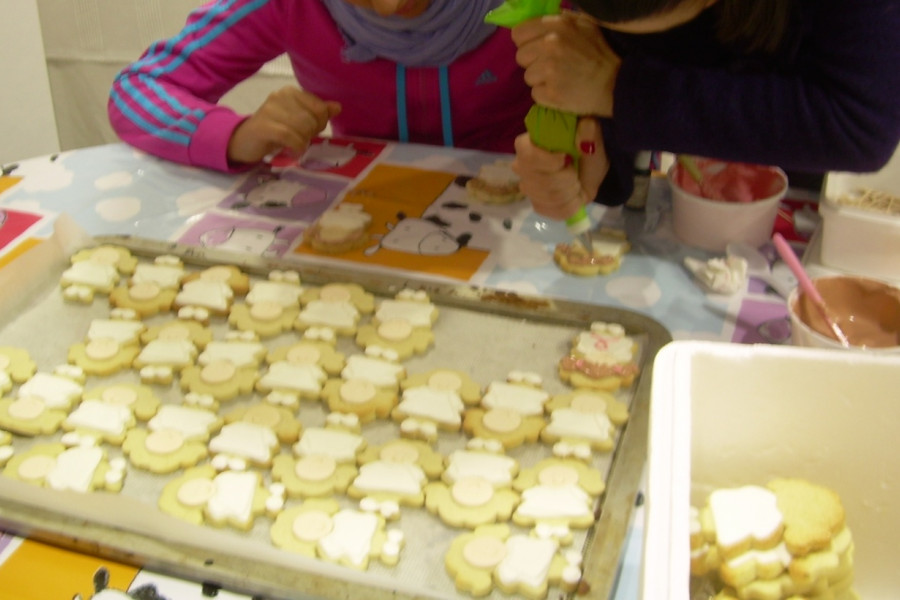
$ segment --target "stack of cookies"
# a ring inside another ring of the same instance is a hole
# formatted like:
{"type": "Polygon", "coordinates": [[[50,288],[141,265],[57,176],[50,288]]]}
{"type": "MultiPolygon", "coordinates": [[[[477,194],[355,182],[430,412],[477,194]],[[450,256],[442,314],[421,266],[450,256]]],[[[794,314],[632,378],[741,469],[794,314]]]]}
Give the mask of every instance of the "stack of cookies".
{"type": "Polygon", "coordinates": [[[699,509],[692,509],[691,548],[691,571],[694,576],[708,578],[718,592],[716,600],[778,600],[792,598],[848,600],[859,598],[852,589],[854,545],[840,498],[834,491],[806,480],[785,478],[772,480],[765,487],[752,485],[716,490],[709,495],[706,505],[699,509]]]}

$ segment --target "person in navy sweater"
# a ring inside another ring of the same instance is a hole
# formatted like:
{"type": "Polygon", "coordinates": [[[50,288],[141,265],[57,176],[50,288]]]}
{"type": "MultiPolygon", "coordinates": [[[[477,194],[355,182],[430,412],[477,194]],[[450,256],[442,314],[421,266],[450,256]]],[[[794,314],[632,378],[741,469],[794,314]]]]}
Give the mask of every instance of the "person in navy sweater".
{"type": "Polygon", "coordinates": [[[542,151],[524,135],[517,138],[515,167],[538,212],[556,218],[568,216],[581,204],[595,200],[612,206],[626,201],[631,190],[634,154],[640,150],[664,151],[776,166],[797,174],[822,174],[828,171],[870,172],[880,169],[893,155],[900,137],[900,2],[885,0],[575,0],[582,11],[530,20],[512,30],[519,62],[537,103],[583,115],[578,130],[583,154],[578,174],[566,156],[542,151]]]}

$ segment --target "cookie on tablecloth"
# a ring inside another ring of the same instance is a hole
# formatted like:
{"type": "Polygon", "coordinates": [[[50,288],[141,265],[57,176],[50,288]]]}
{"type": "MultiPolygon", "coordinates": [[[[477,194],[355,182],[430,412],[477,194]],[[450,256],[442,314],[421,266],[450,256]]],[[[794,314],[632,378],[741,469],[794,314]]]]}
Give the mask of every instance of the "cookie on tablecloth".
{"type": "Polygon", "coordinates": [[[512,162],[508,160],[497,160],[492,163],[481,166],[476,176],[469,179],[465,185],[466,193],[472,198],[478,201],[490,204],[507,204],[523,199],[524,195],[519,188],[519,177],[511,168],[512,162]]]}
{"type": "Polygon", "coordinates": [[[26,349],[9,346],[0,346],[0,393],[5,393],[11,390],[14,383],[22,383],[34,375],[37,370],[37,365],[26,349]]]}
{"type": "Polygon", "coordinates": [[[586,277],[609,274],[615,271],[620,267],[623,256],[627,253],[630,247],[624,232],[606,229],[592,233],[592,249],[587,249],[578,241],[570,243],[560,243],[556,245],[553,255],[554,261],[564,272],[579,276],[586,277]]]}
{"type": "Polygon", "coordinates": [[[58,490],[66,490],[85,493],[97,490],[116,492],[121,490],[126,472],[125,460],[120,458],[109,460],[104,449],[93,444],[91,440],[69,446],[62,442],[49,443],[36,445],[13,456],[2,471],[5,476],[36,485],[58,490]]]}
{"type": "Polygon", "coordinates": [[[628,406],[610,393],[597,390],[582,389],[552,397],[545,407],[551,419],[541,433],[541,441],[554,445],[554,455],[571,455],[586,460],[590,458],[592,450],[605,452],[613,449],[617,429],[628,420],[628,406]]]}
{"type": "Polygon", "coordinates": [[[595,522],[594,504],[605,488],[602,472],[580,460],[554,457],[541,460],[535,466],[522,470],[513,482],[513,486],[521,495],[521,501],[513,514],[513,522],[524,527],[534,527],[539,537],[550,537],[565,545],[571,543],[572,537],[571,528],[586,529],[595,522]]]}
{"type": "Polygon", "coordinates": [[[379,446],[371,446],[359,455],[359,473],[347,490],[347,494],[353,498],[361,499],[361,509],[378,511],[389,519],[399,518],[399,505],[418,507],[424,504],[424,486],[431,479],[437,478],[443,470],[443,457],[424,442],[402,439],[396,439],[379,446]]]}
{"type": "Polygon", "coordinates": [[[401,382],[402,394],[400,402],[391,414],[394,420],[400,422],[401,434],[407,437],[420,438],[429,441],[436,439],[438,430],[459,431],[462,425],[462,415],[466,407],[477,404],[482,398],[481,386],[461,370],[437,368],[424,373],[415,374],[406,378],[401,382]]]}
{"type": "Polygon", "coordinates": [[[639,372],[636,357],[638,346],[634,339],[626,334],[624,327],[618,324],[598,321],[592,323],[589,331],[579,333],[573,342],[571,352],[559,361],[558,369],[560,377],[574,387],[614,391],[622,387],[630,386],[639,372]]]}
{"type": "Polygon", "coordinates": [[[254,471],[226,471],[219,473],[211,464],[188,468],[184,473],[165,485],[157,504],[163,512],[197,525],[205,524],[220,527],[230,527],[243,531],[249,531],[257,518],[265,514],[276,516],[284,506],[283,490],[278,486],[265,487],[260,474],[254,471]]]}
{"type": "Polygon", "coordinates": [[[360,204],[345,202],[333,208],[325,211],[303,234],[303,241],[314,250],[328,254],[336,254],[348,252],[366,247],[369,243],[370,239],[367,234],[372,218],[360,204]]]}
{"type": "Polygon", "coordinates": [[[283,549],[360,570],[366,570],[371,559],[376,559],[388,566],[397,565],[404,540],[403,532],[398,529],[387,529],[385,520],[382,516],[351,509],[341,509],[335,501],[330,499],[311,499],[298,506],[290,508],[279,514],[269,532],[273,544],[283,549]]]}
{"type": "Polygon", "coordinates": [[[459,535],[454,539],[445,555],[445,568],[454,581],[458,590],[474,596],[486,596],[496,587],[506,594],[522,596],[531,600],[541,600],[547,597],[550,585],[559,587],[562,592],[570,593],[576,589],[582,575],[582,555],[574,550],[561,552],[555,540],[519,534],[512,535],[509,526],[505,524],[481,525],[473,531],[459,535]]]}

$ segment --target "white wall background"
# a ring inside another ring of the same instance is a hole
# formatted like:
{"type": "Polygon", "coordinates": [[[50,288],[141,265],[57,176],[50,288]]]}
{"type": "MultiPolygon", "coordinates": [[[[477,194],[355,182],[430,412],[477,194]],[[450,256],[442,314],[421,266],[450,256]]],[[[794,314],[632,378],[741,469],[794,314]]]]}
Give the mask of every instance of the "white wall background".
{"type": "Polygon", "coordinates": [[[60,149],[48,78],[42,37],[36,0],[3,0],[0,10],[0,164],[55,152],[60,149]]]}

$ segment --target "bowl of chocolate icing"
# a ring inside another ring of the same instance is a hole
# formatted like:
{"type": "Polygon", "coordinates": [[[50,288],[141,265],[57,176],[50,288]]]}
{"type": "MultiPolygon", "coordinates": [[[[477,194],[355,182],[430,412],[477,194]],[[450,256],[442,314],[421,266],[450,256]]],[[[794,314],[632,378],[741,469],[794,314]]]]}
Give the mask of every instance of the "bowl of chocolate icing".
{"type": "MultiPolygon", "coordinates": [[[[900,353],[900,287],[876,279],[846,275],[815,277],[813,283],[825,302],[829,313],[846,335],[851,345],[850,349],[877,352],[900,353]]],[[[842,349],[841,344],[834,335],[817,308],[808,297],[797,288],[788,297],[788,308],[792,325],[792,344],[799,346],[842,349]]]]}

